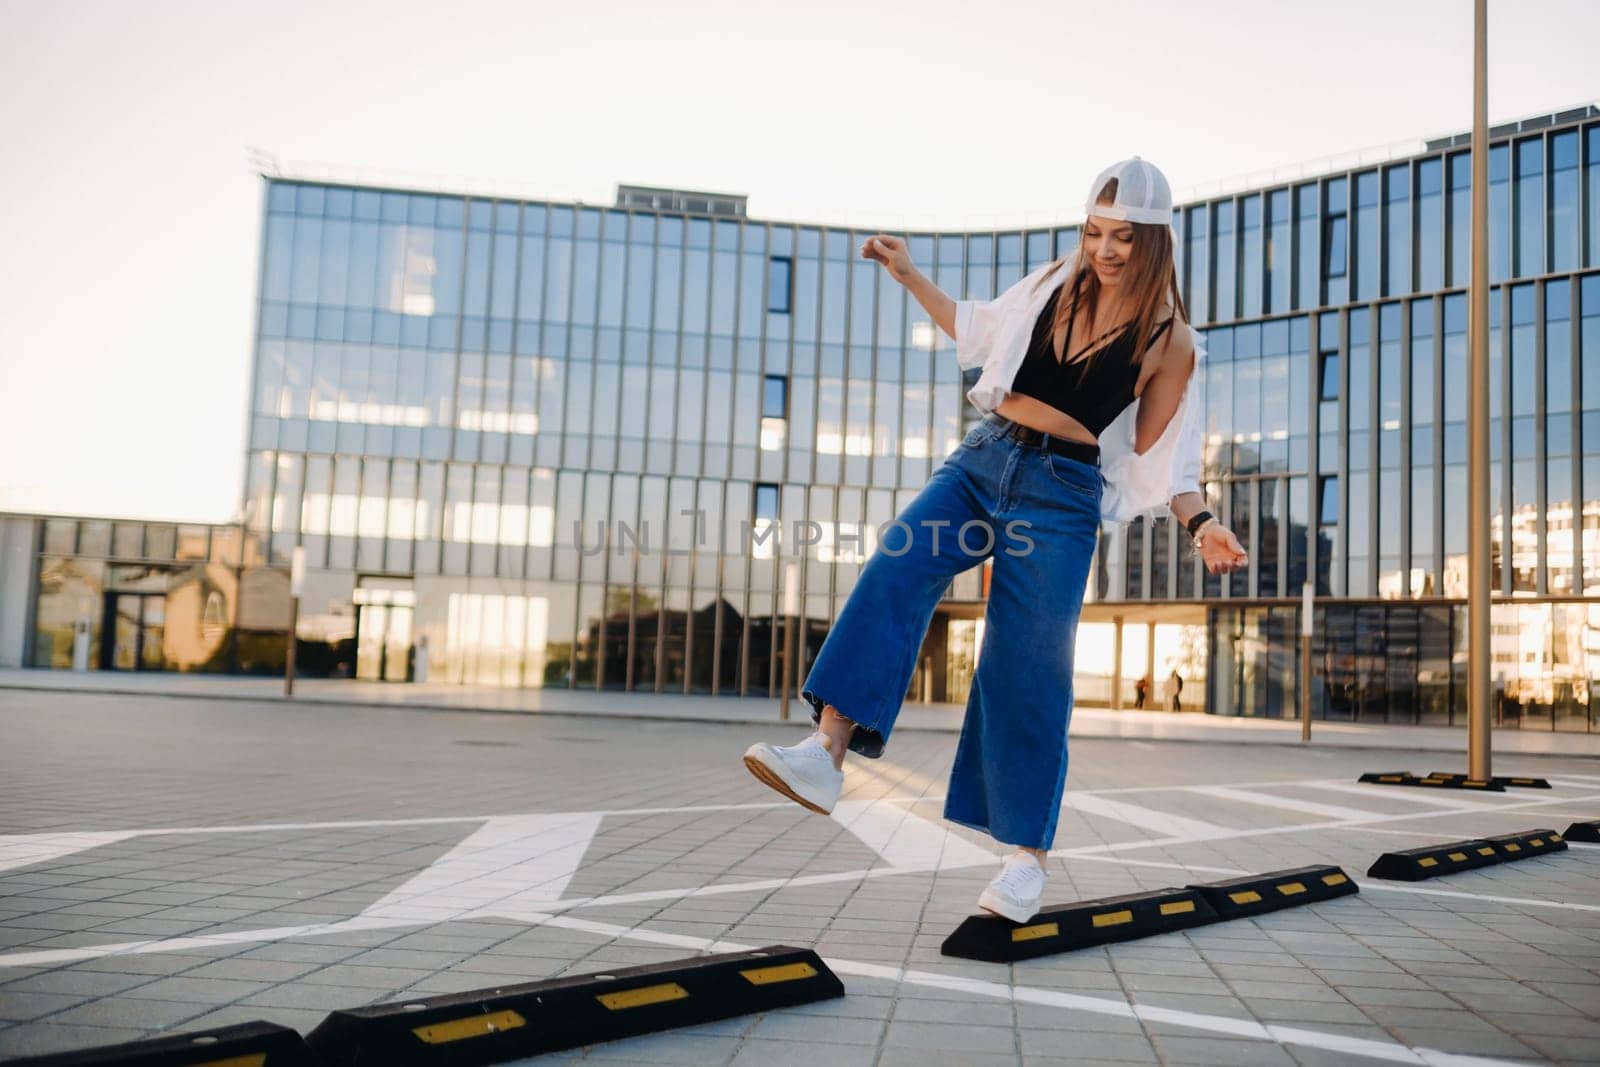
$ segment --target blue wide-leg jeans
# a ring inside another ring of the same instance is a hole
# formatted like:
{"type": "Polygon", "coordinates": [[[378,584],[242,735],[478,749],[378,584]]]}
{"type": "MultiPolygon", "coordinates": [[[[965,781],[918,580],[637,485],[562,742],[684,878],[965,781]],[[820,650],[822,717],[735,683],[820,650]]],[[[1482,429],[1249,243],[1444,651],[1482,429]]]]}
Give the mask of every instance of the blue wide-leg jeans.
{"type": "Polygon", "coordinates": [[[1054,838],[1067,768],[1067,731],[1071,713],[1074,644],[1099,524],[1104,481],[1098,466],[1017,441],[1005,433],[1014,423],[992,414],[971,431],[894,523],[887,525],[802,684],[802,696],[811,704],[814,723],[829,703],[857,725],[849,749],[871,759],[880,757],[911,682],[916,658],[937,604],[955,575],[993,558],[985,630],[947,793],[944,818],[988,833],[1002,843],[1048,850],[1054,838]]]}

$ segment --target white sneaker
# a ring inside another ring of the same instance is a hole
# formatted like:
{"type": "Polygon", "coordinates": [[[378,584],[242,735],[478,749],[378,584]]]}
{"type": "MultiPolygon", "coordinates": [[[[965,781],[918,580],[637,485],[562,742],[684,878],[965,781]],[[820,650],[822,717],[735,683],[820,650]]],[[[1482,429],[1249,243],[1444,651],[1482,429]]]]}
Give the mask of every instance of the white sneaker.
{"type": "Polygon", "coordinates": [[[825,815],[830,814],[842,791],[843,772],[834,766],[829,749],[829,738],[817,731],[796,745],[783,747],[762,743],[753,744],[744,755],[744,763],[756,777],[774,789],[813,811],[825,815]]]}
{"type": "Polygon", "coordinates": [[[1018,923],[1026,922],[1038,913],[1047,873],[1032,854],[1018,851],[1006,859],[1003,868],[979,896],[979,907],[1018,923]]]}

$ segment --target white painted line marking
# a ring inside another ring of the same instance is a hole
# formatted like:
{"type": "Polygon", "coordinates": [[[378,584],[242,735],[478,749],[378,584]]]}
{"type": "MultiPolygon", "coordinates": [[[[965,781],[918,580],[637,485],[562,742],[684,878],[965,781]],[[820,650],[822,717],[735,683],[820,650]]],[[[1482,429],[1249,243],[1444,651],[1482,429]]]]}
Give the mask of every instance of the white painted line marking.
{"type": "Polygon", "coordinates": [[[1595,905],[1512,897],[1496,895],[1443,890],[1405,885],[1360,881],[1357,886],[1364,892],[1369,890],[1417,894],[1422,895],[1569,910],[1600,912],[1600,905],[1595,905]]]}
{"type": "Polygon", "coordinates": [[[1434,794],[1427,793],[1423,787],[1397,787],[1368,784],[1329,781],[1308,784],[1317,789],[1342,792],[1374,799],[1393,799],[1425,806],[1464,809],[1492,809],[1493,805],[1461,798],[1447,798],[1434,794]]]}
{"type": "MultiPolygon", "coordinates": [[[[1468,809],[1452,809],[1440,811],[1379,816],[1368,819],[1337,822],[1315,822],[1275,826],[1184,837],[1174,837],[1101,845],[1060,851],[1061,856],[1122,851],[1156,847],[1172,847],[1183,845],[1314,830],[1321,831],[1354,827],[1358,828],[1380,823],[1414,821],[1465,814],[1486,814],[1468,809]]],[[[1505,805],[1490,814],[1497,814],[1546,805],[1553,801],[1547,800],[1536,800],[1505,805]]],[[[1600,799],[1600,793],[1567,799],[1580,802],[1600,799]]]]}
{"type": "Polygon", "coordinates": [[[0,836],[0,871],[44,863],[101,846],[117,843],[140,835],[141,831],[111,831],[107,832],[63,832],[0,836]]]}
{"type": "Polygon", "coordinates": [[[361,917],[438,922],[495,909],[519,909],[558,901],[578,869],[603,816],[597,813],[507,816],[490,820],[425,869],[366,909],[361,917]]]}
{"type": "Polygon", "coordinates": [[[1169,869],[1184,871],[1237,875],[1249,873],[1240,868],[1220,867],[1157,861],[1137,860],[1119,856],[1108,856],[1081,854],[1074,854],[1072,858],[1076,861],[1090,861],[1132,866],[1169,869]]]}
{"type": "MultiPolygon", "coordinates": [[[[1163,1023],[1196,1030],[1406,1064],[1420,1064],[1432,1067],[1514,1067],[1511,1061],[1462,1056],[1425,1048],[1412,1048],[1396,1043],[1358,1038],[1304,1028],[1258,1023],[1251,1020],[1143,1005],[1137,1003],[928,972],[828,956],[824,961],[837,973],[960,992],[1002,1000],[1035,1004],[1102,1015],[1163,1023]]],[[[748,951],[758,946],[600,923],[568,917],[529,915],[518,917],[528,921],[610,937],[715,952],[748,951]]]]}
{"type": "Polygon", "coordinates": [[[1180,837],[1204,837],[1227,834],[1228,830],[1215,824],[1108,799],[1098,795],[1067,792],[1062,799],[1066,806],[1083,814],[1099,816],[1126,823],[1144,829],[1180,837]]]}
{"type": "Polygon", "coordinates": [[[1325,804],[1290,796],[1278,795],[1224,786],[1193,786],[1193,791],[1199,794],[1242,803],[1324,816],[1342,820],[1363,819],[1386,814],[1378,811],[1325,804]]]}
{"type": "Polygon", "coordinates": [[[997,862],[1001,858],[952,832],[944,826],[918,816],[895,803],[880,801],[842,801],[837,803],[830,817],[880,856],[885,862],[894,867],[934,869],[971,866],[997,862]]]}

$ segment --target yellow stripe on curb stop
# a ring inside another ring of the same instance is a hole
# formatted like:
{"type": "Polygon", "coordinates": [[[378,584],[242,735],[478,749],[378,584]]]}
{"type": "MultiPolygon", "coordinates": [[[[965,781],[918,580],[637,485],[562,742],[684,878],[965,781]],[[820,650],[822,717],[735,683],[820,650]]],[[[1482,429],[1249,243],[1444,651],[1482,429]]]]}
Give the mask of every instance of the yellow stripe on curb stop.
{"type": "Polygon", "coordinates": [[[678,1000],[687,999],[691,994],[677,983],[664,983],[623,991],[597,995],[596,999],[609,1010],[623,1010],[678,1000]]]}
{"type": "Polygon", "coordinates": [[[197,1067],[266,1067],[266,1053],[259,1053],[239,1056],[221,1060],[209,1061],[195,1066],[197,1067]]]}
{"type": "Polygon", "coordinates": [[[1052,922],[1013,929],[1011,933],[1011,942],[1020,942],[1059,936],[1059,924],[1052,922]]]}
{"type": "Polygon", "coordinates": [[[1258,903],[1262,898],[1258,892],[1251,890],[1229,893],[1229,899],[1236,904],[1258,903]]]}
{"type": "Polygon", "coordinates": [[[1132,910],[1118,910],[1120,911],[1099,914],[1092,917],[1092,925],[1096,928],[1119,925],[1131,922],[1133,918],[1132,910]]]}
{"type": "Polygon", "coordinates": [[[1426,868],[1430,868],[1437,865],[1437,860],[1432,857],[1424,857],[1418,860],[1419,866],[1426,868]]]}
{"type": "Polygon", "coordinates": [[[1299,882],[1291,882],[1275,886],[1279,893],[1288,896],[1299,894],[1306,892],[1306,888],[1304,884],[1299,882]]]}
{"type": "Polygon", "coordinates": [[[513,1011],[506,1010],[494,1013],[476,1015],[456,1020],[414,1028],[413,1033],[426,1044],[441,1044],[519,1028],[527,1025],[522,1016],[513,1011]]]}
{"type": "Polygon", "coordinates": [[[1341,873],[1336,873],[1323,876],[1321,880],[1326,886],[1336,886],[1345,884],[1348,880],[1347,876],[1341,873]]]}
{"type": "Polygon", "coordinates": [[[819,972],[808,963],[800,962],[786,965],[740,971],[741,976],[754,985],[765,985],[803,979],[813,977],[819,972]]]}
{"type": "Polygon", "coordinates": [[[1163,903],[1159,907],[1159,913],[1163,916],[1178,914],[1192,913],[1197,909],[1193,900],[1183,900],[1163,903]]]}

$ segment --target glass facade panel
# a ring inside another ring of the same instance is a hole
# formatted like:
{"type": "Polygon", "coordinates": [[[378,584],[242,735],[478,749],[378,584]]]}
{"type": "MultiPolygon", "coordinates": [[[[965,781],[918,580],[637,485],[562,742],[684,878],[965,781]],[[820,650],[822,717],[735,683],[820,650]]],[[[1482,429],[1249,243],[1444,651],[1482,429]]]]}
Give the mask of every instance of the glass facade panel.
{"type": "Polygon", "coordinates": [[[1209,296],[1211,272],[1209,268],[1209,210],[1204,206],[1188,208],[1185,214],[1186,222],[1185,227],[1188,250],[1185,280],[1188,287],[1186,303],[1195,322],[1201,324],[1211,321],[1209,296]]]}
{"type": "Polygon", "coordinates": [[[1401,295],[1413,290],[1411,263],[1412,227],[1410,192],[1412,179],[1409,166],[1403,164],[1385,168],[1383,173],[1384,193],[1384,222],[1387,238],[1384,244],[1384,292],[1389,295],[1401,295]]]}
{"type": "Polygon", "coordinates": [[[1586,217],[1585,232],[1587,236],[1585,263],[1589,267],[1600,266],[1600,124],[1588,126],[1584,131],[1583,164],[1585,193],[1584,198],[1586,217]]]}
{"type": "Polygon", "coordinates": [[[1264,261],[1263,205],[1261,196],[1250,196],[1240,200],[1240,315],[1247,318],[1260,316],[1263,307],[1264,261]]]}
{"type": "Polygon", "coordinates": [[[1295,187],[1295,242],[1296,246],[1295,267],[1297,274],[1296,309],[1310,309],[1322,304],[1320,296],[1320,204],[1318,187],[1314,182],[1295,187]]]}
{"type": "Polygon", "coordinates": [[[1350,240],[1355,278],[1354,299],[1370,300],[1380,293],[1380,253],[1382,246],[1382,237],[1379,227],[1379,177],[1377,172],[1364,172],[1354,176],[1354,213],[1350,240]]]}
{"type": "Polygon", "coordinates": [[[1214,204],[1212,228],[1214,249],[1213,277],[1215,297],[1213,318],[1219,321],[1227,321],[1238,317],[1238,272],[1237,251],[1238,237],[1234,225],[1235,205],[1231,200],[1214,204]]]}
{"type": "Polygon", "coordinates": [[[1550,156],[1547,195],[1549,232],[1549,270],[1555,273],[1577,269],[1580,232],[1578,207],[1579,201],[1578,132],[1574,130],[1552,135],[1549,141],[1550,156]]]}
{"type": "Polygon", "coordinates": [[[1444,198],[1442,184],[1442,161],[1436,158],[1419,161],[1416,168],[1417,276],[1417,289],[1424,292],[1440,289],[1444,283],[1445,232],[1444,227],[1444,198]]]}
{"type": "Polygon", "coordinates": [[[1322,273],[1324,281],[1323,304],[1344,304],[1349,297],[1349,272],[1348,179],[1339,178],[1327,181],[1324,187],[1325,201],[1322,232],[1322,273]]]}
{"type": "Polygon", "coordinates": [[[1448,177],[1447,206],[1448,218],[1448,284],[1455,287],[1465,287],[1470,281],[1471,186],[1471,153],[1458,153],[1448,157],[1447,163],[1448,177]]]}
{"type": "Polygon", "coordinates": [[[1519,277],[1543,273],[1545,269],[1544,240],[1545,232],[1544,177],[1544,142],[1542,137],[1530,137],[1516,143],[1516,205],[1515,272],[1519,277]]]}
{"type": "Polygon", "coordinates": [[[1490,282],[1502,282],[1511,276],[1511,174],[1510,149],[1507,144],[1491,145],[1488,162],[1489,176],[1489,236],[1488,245],[1490,282]]]}
{"type": "Polygon", "coordinates": [[[1280,313],[1290,309],[1292,294],[1290,287],[1291,268],[1293,264],[1291,241],[1290,191],[1285,188],[1268,193],[1266,204],[1267,209],[1265,254],[1266,292],[1265,310],[1269,313],[1280,313]]]}

